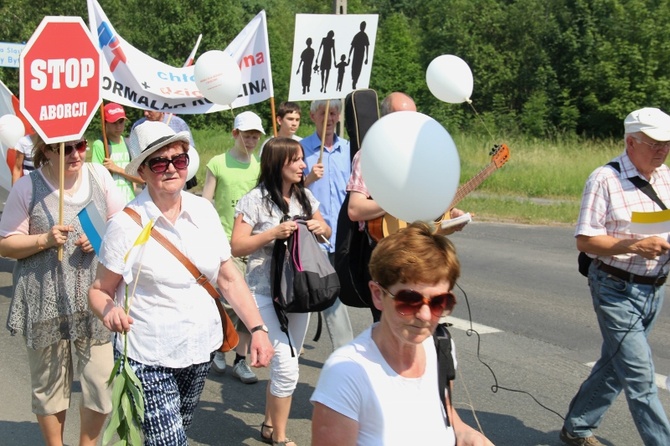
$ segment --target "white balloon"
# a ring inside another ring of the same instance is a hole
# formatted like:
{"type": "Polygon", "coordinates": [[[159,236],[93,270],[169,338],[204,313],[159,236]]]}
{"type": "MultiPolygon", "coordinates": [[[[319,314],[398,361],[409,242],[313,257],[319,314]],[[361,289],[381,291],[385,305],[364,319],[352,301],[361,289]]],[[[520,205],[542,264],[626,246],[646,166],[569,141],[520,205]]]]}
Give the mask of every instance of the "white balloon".
{"type": "Polygon", "coordinates": [[[417,220],[432,220],[441,216],[448,208],[455,195],[460,180],[460,162],[457,150],[452,138],[442,125],[429,116],[417,112],[403,111],[389,114],[374,123],[366,134],[361,147],[361,173],[372,197],[383,209],[396,218],[410,222],[417,220]]]}
{"type": "Polygon", "coordinates": [[[214,103],[221,105],[230,105],[238,96],[240,92],[242,84],[241,72],[239,67],[232,57],[223,51],[215,50],[206,52],[199,57],[195,63],[194,72],[195,83],[204,97],[214,103]]]}
{"type": "Polygon", "coordinates": [[[473,90],[473,77],[471,69],[465,61],[457,56],[453,55],[441,55],[434,59],[429,65],[426,72],[426,81],[429,89],[436,98],[449,103],[455,103],[470,102],[470,97],[473,90]]]}
{"type": "Polygon", "coordinates": [[[187,181],[190,181],[196,175],[199,168],[200,158],[199,160],[199,155],[195,148],[191,146],[188,151],[189,159],[189,163],[187,171],[187,181]]]}
{"type": "Polygon", "coordinates": [[[7,114],[0,117],[0,142],[9,148],[13,148],[16,145],[20,138],[24,136],[25,132],[25,128],[23,123],[19,117],[13,114],[7,114]]]}

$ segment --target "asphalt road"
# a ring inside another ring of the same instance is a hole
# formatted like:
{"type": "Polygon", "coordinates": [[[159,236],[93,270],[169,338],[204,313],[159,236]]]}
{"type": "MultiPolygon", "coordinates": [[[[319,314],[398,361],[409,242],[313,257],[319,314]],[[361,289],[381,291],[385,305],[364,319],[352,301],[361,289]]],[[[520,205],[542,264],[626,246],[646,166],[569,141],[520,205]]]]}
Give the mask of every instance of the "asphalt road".
{"type": "MultiPolygon", "coordinates": [[[[589,364],[598,358],[600,339],[585,280],[576,270],[576,252],[571,228],[558,228],[493,224],[472,222],[463,232],[453,236],[461,258],[463,274],[459,283],[467,295],[459,291],[459,302],[451,319],[459,363],[455,401],[462,418],[483,430],[496,445],[559,445],[558,432],[570,400],[589,371],[589,364]],[[479,335],[468,333],[470,316],[474,324],[479,335]]],[[[210,374],[189,435],[191,445],[259,445],[258,428],[262,420],[267,370],[257,370],[261,382],[251,385],[243,385],[228,372],[224,375],[210,374]]],[[[12,338],[6,330],[0,330],[0,438],[0,445],[41,445],[41,435],[31,411],[25,347],[21,338],[12,338]]],[[[301,379],[295,394],[288,430],[290,436],[301,446],[310,445],[311,396],[321,367],[332,348],[327,333],[318,343],[310,340],[317,327],[314,317],[301,363],[301,379]]],[[[627,409],[625,399],[620,397],[607,415],[597,434],[605,445],[642,446],[627,409]]],[[[666,305],[651,337],[658,373],[664,375],[670,372],[670,311],[666,305]]],[[[0,258],[0,320],[5,321],[10,303],[12,261],[0,258]]],[[[78,437],[77,405],[75,401],[69,415],[65,435],[67,444],[76,446],[78,437]]],[[[372,322],[367,310],[349,309],[354,331],[359,332],[372,322]]],[[[666,412],[670,409],[670,395],[663,384],[661,396],[666,412]]]]}

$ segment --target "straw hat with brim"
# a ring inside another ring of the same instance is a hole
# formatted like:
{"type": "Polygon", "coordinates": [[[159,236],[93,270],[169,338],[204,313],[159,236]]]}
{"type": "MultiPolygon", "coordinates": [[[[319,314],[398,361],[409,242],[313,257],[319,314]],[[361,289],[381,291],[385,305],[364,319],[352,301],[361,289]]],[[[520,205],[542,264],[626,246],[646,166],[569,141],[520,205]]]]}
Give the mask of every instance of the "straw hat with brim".
{"type": "Polygon", "coordinates": [[[153,121],[145,121],[132,130],[128,144],[128,147],[131,158],[130,163],[126,166],[125,171],[127,175],[137,176],[140,165],[152,154],[158,150],[176,141],[182,141],[189,144],[190,140],[188,131],[184,131],[177,133],[165,123],[153,121]]]}

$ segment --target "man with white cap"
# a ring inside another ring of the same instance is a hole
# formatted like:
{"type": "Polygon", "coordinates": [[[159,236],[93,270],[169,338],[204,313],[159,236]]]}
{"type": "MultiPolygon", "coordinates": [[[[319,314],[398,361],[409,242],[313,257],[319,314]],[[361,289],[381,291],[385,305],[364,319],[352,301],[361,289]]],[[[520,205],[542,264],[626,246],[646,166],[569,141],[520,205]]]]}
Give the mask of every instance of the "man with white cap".
{"type": "MultiPolygon", "coordinates": [[[[207,165],[205,182],[202,193],[202,197],[213,202],[229,240],[230,240],[235,216],[235,207],[239,199],[257,185],[260,169],[259,161],[254,152],[258,146],[261,136],[265,134],[260,117],[251,111],[245,111],[235,117],[232,133],[235,143],[231,149],[212,158],[207,165]]],[[[244,383],[249,384],[255,383],[259,380],[246,362],[246,352],[250,339],[250,333],[230,308],[226,307],[232,320],[235,321],[240,341],[237,347],[232,373],[244,383]]],[[[216,373],[224,373],[226,366],[224,354],[217,351],[212,367],[216,373]]],[[[246,258],[232,258],[244,276],[246,272],[246,258]]]]}
{"type": "Polygon", "coordinates": [[[652,355],[647,337],[662,305],[670,255],[669,232],[647,235],[630,233],[631,212],[652,212],[661,210],[670,203],[670,168],[664,164],[670,150],[670,116],[656,108],[644,108],[630,113],[625,119],[625,152],[606,165],[598,168],[587,179],[575,234],[577,248],[593,259],[587,272],[594,307],[603,338],[601,356],[573,399],[560,434],[560,439],[567,445],[602,445],[593,434],[610,406],[623,389],[636,426],[645,445],[670,445],[670,424],[658,397],[652,355]]]}

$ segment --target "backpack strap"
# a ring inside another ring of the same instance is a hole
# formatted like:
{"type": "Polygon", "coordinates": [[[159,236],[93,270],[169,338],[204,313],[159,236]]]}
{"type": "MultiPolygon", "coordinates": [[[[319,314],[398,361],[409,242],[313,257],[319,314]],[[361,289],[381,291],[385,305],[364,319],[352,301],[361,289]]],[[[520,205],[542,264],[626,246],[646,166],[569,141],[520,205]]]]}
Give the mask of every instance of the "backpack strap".
{"type": "Polygon", "coordinates": [[[455,379],[455,368],[452,353],[452,348],[451,337],[447,323],[440,323],[437,326],[433,335],[437,354],[438,380],[438,389],[441,401],[445,409],[447,426],[450,426],[449,413],[445,398],[445,392],[451,404],[452,396],[449,387],[450,382],[455,379]]]}
{"type": "MultiPolygon", "coordinates": [[[[281,284],[283,271],[288,253],[289,241],[292,237],[297,237],[297,233],[293,233],[286,239],[275,239],[271,261],[271,289],[273,305],[279,322],[281,331],[286,334],[292,358],[296,356],[295,355],[288,329],[288,316],[286,312],[281,306],[276,298],[276,294],[281,292],[281,284]]],[[[281,222],[289,220],[291,216],[283,215],[281,222]]]]}

